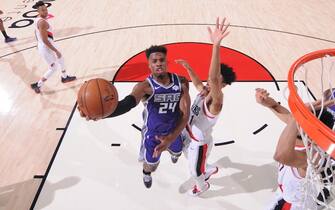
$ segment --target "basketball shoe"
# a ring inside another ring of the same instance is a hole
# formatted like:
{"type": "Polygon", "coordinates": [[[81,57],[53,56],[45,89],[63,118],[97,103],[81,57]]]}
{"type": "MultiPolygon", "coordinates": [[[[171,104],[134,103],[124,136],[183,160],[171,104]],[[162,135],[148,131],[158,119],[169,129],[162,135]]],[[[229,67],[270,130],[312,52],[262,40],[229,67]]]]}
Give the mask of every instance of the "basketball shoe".
{"type": "Polygon", "coordinates": [[[179,156],[173,155],[171,155],[171,159],[172,163],[175,163],[173,164],[177,163],[179,156]]]}
{"type": "Polygon", "coordinates": [[[76,80],[76,76],[71,76],[67,75],[67,77],[63,78],[62,76],[61,81],[63,83],[65,83],[70,82],[76,80]]]}
{"type": "Polygon", "coordinates": [[[205,185],[201,188],[196,185],[194,185],[193,189],[190,190],[188,194],[192,196],[198,196],[209,189],[210,188],[210,184],[207,182],[205,182],[205,185]]]}
{"type": "Polygon", "coordinates": [[[35,92],[35,93],[39,94],[41,91],[40,92],[40,87],[38,87],[38,83],[37,82],[32,84],[31,83],[31,87],[35,92]]]}
{"type": "Polygon", "coordinates": [[[145,172],[143,170],[143,181],[146,188],[150,188],[152,184],[152,180],[151,173],[145,172]]]}
{"type": "Polygon", "coordinates": [[[11,37],[6,37],[5,39],[5,43],[7,43],[12,42],[17,40],[17,38],[11,37]]]}

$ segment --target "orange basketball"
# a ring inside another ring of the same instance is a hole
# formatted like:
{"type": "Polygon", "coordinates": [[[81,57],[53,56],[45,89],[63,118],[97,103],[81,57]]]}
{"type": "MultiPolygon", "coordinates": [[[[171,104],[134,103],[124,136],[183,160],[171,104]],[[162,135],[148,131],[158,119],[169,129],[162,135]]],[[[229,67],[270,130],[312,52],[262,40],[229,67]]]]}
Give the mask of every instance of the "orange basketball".
{"type": "Polygon", "coordinates": [[[114,85],[105,79],[98,78],[96,79],[92,79],[84,83],[81,87],[78,93],[77,100],[78,106],[81,111],[87,116],[92,119],[100,119],[108,116],[113,113],[117,106],[118,102],[118,94],[116,89],[114,85]]]}

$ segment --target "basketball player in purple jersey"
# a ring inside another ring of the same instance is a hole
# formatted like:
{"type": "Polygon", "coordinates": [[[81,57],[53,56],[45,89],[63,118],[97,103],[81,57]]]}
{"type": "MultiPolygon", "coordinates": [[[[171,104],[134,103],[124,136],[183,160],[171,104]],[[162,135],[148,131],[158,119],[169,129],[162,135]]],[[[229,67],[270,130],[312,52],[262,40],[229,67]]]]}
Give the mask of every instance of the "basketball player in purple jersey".
{"type": "MultiPolygon", "coordinates": [[[[124,114],[133,108],[142,100],[145,108],[143,113],[144,123],[142,131],[142,145],[141,152],[144,160],[143,165],[143,180],[146,187],[150,188],[152,184],[152,180],[151,173],[155,171],[159,164],[161,151],[167,150],[171,153],[173,162],[176,162],[182,151],[183,143],[180,134],[186,125],[189,117],[190,99],[187,80],[167,71],[167,59],[166,61],[167,49],[163,46],[152,46],[146,50],[146,54],[151,72],[148,78],[142,82],[136,84],[130,95],[126,96],[123,100],[119,101],[116,110],[109,117],[113,117],[124,114]]],[[[88,118],[81,113],[82,116],[88,118]]]]}

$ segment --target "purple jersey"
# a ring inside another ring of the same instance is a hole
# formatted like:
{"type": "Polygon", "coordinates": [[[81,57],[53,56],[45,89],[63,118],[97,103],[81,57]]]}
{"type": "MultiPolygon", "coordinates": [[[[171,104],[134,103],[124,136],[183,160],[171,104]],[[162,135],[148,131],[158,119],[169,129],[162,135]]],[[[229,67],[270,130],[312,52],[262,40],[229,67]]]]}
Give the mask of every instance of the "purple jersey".
{"type": "Polygon", "coordinates": [[[154,93],[143,103],[145,108],[143,114],[144,123],[143,134],[146,135],[166,135],[172,132],[175,128],[178,120],[180,116],[179,104],[181,96],[181,84],[179,78],[176,74],[169,74],[171,79],[171,83],[169,85],[165,86],[154,80],[152,76],[149,76],[147,79],[154,93]]]}

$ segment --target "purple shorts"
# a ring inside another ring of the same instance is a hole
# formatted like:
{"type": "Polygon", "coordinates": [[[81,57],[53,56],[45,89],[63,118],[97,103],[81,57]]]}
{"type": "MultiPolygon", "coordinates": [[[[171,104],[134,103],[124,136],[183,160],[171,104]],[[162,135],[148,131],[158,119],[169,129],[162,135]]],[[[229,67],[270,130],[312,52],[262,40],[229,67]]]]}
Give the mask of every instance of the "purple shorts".
{"type": "MultiPolygon", "coordinates": [[[[155,135],[146,135],[144,141],[144,146],[145,150],[144,153],[145,161],[150,164],[154,164],[159,162],[160,158],[160,156],[154,158],[153,155],[155,147],[161,142],[155,138],[155,135]]],[[[181,136],[179,135],[176,140],[174,140],[168,149],[170,152],[176,155],[180,155],[182,151],[183,144],[181,136]]]]}

